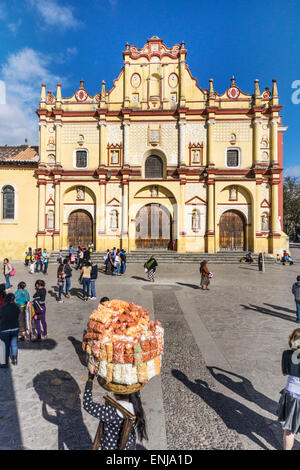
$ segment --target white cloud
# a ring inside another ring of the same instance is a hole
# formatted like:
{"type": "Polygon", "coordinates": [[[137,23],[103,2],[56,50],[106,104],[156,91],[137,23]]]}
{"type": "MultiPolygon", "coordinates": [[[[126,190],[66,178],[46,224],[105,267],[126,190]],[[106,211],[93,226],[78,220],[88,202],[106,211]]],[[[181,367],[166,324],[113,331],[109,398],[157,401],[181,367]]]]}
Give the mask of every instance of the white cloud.
{"type": "Polygon", "coordinates": [[[57,0],[30,0],[31,5],[33,6],[42,17],[42,19],[47,26],[51,26],[60,27],[63,29],[75,28],[81,25],[81,22],[75,18],[72,7],[68,6],[63,6],[59,4],[57,0]]]}
{"type": "Polygon", "coordinates": [[[296,165],[288,168],[284,171],[284,176],[300,177],[300,165],[296,165]]]}
{"type": "Polygon", "coordinates": [[[20,19],[16,22],[8,23],[7,26],[10,31],[14,34],[16,34],[17,31],[22,23],[21,19],[20,19]]]}
{"type": "Polygon", "coordinates": [[[1,68],[0,77],[5,83],[6,87],[6,105],[0,105],[0,145],[16,145],[24,143],[24,139],[28,137],[30,145],[36,145],[38,141],[38,123],[35,111],[39,104],[41,88],[41,83],[46,83],[48,88],[55,92],[57,82],[66,81],[57,75],[53,74],[50,69],[51,57],[42,54],[30,48],[25,48],[15,53],[11,54],[1,68]]]}

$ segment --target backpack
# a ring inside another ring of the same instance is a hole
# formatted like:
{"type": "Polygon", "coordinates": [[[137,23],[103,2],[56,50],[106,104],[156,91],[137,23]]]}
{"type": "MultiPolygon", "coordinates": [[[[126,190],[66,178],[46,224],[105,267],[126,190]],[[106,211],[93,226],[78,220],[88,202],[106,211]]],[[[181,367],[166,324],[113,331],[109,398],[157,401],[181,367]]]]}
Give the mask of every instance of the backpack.
{"type": "Polygon", "coordinates": [[[9,272],[10,276],[14,276],[16,272],[14,267],[12,265],[11,267],[12,269],[10,273],[9,272]]]}

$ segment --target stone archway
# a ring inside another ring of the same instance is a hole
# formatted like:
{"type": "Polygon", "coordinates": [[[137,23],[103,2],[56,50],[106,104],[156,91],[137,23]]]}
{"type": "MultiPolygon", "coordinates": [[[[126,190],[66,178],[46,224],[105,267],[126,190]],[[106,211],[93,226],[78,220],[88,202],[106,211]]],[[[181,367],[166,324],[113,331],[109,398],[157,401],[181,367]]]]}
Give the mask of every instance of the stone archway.
{"type": "Polygon", "coordinates": [[[91,215],[87,212],[83,210],[75,210],[69,215],[68,222],[68,245],[71,245],[75,247],[81,245],[87,246],[91,242],[93,242],[93,221],[91,215]]]}
{"type": "Polygon", "coordinates": [[[135,237],[135,245],[137,249],[167,249],[172,239],[172,218],[168,209],[163,205],[155,203],[151,203],[143,206],[138,212],[136,216],[135,223],[136,232],[135,237]]]}
{"type": "Polygon", "coordinates": [[[219,247],[221,251],[244,251],[246,248],[246,230],[245,232],[246,222],[244,216],[240,212],[236,210],[228,210],[221,215],[219,225],[219,247]]]}

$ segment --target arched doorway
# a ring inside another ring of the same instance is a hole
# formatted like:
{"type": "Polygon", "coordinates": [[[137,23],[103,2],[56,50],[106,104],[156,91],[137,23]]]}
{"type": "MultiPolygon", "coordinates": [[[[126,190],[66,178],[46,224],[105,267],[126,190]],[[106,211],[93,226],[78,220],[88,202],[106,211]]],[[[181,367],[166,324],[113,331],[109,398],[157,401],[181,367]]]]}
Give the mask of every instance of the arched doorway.
{"type": "Polygon", "coordinates": [[[148,204],[142,207],[138,212],[136,218],[136,248],[141,249],[167,249],[172,238],[172,220],[171,215],[167,208],[159,204],[148,204]]]}
{"type": "Polygon", "coordinates": [[[226,251],[245,250],[245,220],[241,213],[237,211],[233,210],[229,210],[222,214],[219,224],[219,242],[220,250],[226,251]]]}
{"type": "Polygon", "coordinates": [[[93,242],[93,221],[91,215],[83,210],[78,210],[71,213],[68,220],[68,244],[74,246],[83,245],[87,246],[91,242],[93,242]]]}

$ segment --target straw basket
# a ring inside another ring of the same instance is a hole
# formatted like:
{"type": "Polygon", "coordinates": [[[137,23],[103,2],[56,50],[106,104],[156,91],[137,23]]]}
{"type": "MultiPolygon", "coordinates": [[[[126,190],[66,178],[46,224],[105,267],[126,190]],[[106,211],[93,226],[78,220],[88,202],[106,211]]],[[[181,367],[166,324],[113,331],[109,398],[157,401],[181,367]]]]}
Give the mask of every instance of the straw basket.
{"type": "Polygon", "coordinates": [[[135,384],[131,385],[126,385],[114,383],[113,382],[107,383],[106,382],[103,378],[98,376],[97,378],[99,385],[105,389],[106,390],[115,394],[124,395],[135,393],[141,390],[145,385],[140,383],[135,384]]]}

